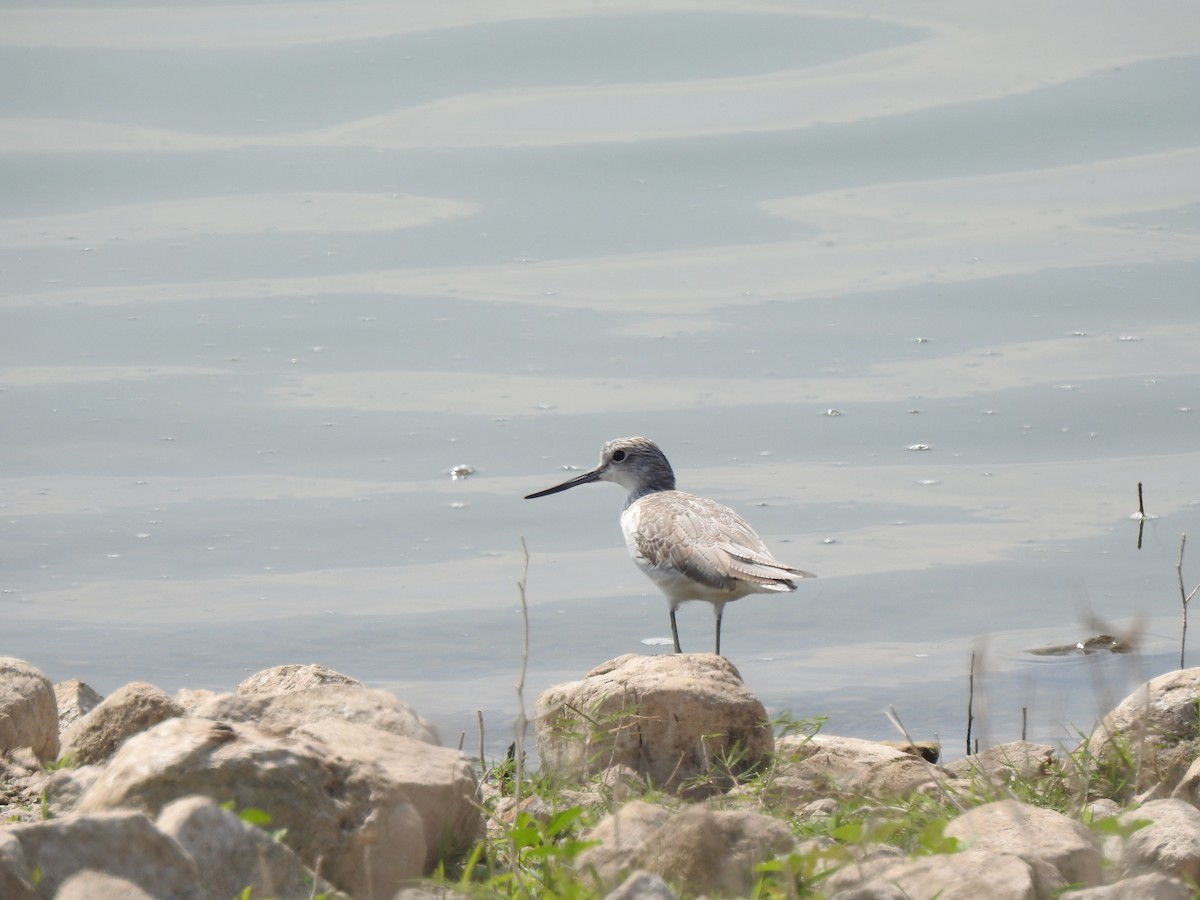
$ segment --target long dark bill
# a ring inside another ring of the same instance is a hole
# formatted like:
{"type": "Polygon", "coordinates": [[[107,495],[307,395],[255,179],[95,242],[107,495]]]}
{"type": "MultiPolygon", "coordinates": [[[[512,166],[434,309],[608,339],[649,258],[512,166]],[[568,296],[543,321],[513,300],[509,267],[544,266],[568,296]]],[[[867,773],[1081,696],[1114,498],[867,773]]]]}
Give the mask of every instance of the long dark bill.
{"type": "Polygon", "coordinates": [[[576,486],[597,481],[599,478],[599,469],[595,469],[560,484],[526,496],[524,499],[534,499],[563,491],[576,486]]]}

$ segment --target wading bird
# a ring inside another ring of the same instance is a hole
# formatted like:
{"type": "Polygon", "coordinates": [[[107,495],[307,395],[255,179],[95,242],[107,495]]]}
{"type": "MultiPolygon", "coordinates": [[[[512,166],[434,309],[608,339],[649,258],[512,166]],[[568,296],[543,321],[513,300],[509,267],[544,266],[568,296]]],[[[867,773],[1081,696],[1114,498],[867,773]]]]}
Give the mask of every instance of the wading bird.
{"type": "Polygon", "coordinates": [[[654,442],[642,436],[607,441],[602,450],[598,467],[553,487],[529,495],[524,499],[534,499],[592,482],[605,481],[616,483],[630,491],[620,520],[629,553],[644,573],[653,580],[667,598],[675,653],[681,653],[676,618],[676,609],[685,601],[700,600],[713,604],[715,613],[715,653],[720,654],[721,623],[725,604],[753,593],[795,591],[795,580],[816,576],[777,561],[748,523],[734,511],[710,499],[675,490],[675,475],[665,455],[654,442]]]}

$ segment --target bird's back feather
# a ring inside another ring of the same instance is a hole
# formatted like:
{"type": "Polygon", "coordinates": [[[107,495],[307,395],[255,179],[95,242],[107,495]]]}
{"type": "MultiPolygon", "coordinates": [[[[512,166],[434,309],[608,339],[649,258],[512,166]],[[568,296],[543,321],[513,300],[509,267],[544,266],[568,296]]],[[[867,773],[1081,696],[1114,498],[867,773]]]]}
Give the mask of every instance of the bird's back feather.
{"type": "Polygon", "coordinates": [[[811,577],[809,573],[776,561],[752,527],[736,512],[709,499],[678,491],[658,491],[637,499],[623,514],[622,523],[631,555],[668,595],[676,599],[732,600],[749,593],[795,590],[795,578],[811,577]],[[692,597],[681,596],[691,589],[692,597]]]}

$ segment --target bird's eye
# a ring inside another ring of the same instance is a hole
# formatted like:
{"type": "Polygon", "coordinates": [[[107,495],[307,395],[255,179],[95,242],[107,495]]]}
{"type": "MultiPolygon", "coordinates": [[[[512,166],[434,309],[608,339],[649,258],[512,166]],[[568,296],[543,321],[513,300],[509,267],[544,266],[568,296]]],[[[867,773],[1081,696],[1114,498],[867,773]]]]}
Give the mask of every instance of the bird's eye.
{"type": "Polygon", "coordinates": [[[627,454],[624,450],[616,450],[612,455],[611,459],[615,462],[620,462],[625,459],[627,454]]]}

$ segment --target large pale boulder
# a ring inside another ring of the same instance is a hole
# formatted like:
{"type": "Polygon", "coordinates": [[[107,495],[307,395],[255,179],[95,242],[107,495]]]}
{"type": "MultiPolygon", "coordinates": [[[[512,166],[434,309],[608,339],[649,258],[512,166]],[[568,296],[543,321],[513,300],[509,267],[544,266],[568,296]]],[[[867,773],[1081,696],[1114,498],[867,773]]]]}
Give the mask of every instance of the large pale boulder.
{"type": "Polygon", "coordinates": [[[1182,780],[1193,760],[1200,756],[1200,720],[1197,715],[1200,696],[1200,667],[1173,671],[1157,677],[1137,688],[1110,713],[1080,750],[1081,754],[1093,760],[1095,790],[1107,784],[1118,799],[1127,799],[1134,794],[1161,787],[1168,792],[1182,780]]]}
{"type": "Polygon", "coordinates": [[[434,763],[412,756],[411,767],[447,784],[438,795],[448,803],[455,789],[469,795],[442,812],[440,823],[427,824],[388,770],[404,763],[365,762],[340,746],[337,750],[311,736],[273,734],[247,724],[188,718],[168,720],[124,743],[77,806],[80,813],[129,806],[157,815],[171,801],[196,793],[220,803],[231,801],[236,809],[261,808],[272,817],[272,828],[286,828],[285,843],[311,868],[359,900],[391,896],[405,880],[429,873],[429,862],[442,847],[459,851],[456,829],[465,817],[459,810],[474,799],[474,778],[463,778],[465,758],[453,751],[332,719],[316,725],[362,729],[354,735],[364,748],[369,740],[390,739],[427,753],[454,754],[434,763]],[[438,836],[431,849],[428,835],[438,836]]]}
{"type": "Polygon", "coordinates": [[[712,810],[702,805],[691,805],[676,813],[635,800],[599,823],[586,837],[599,843],[583,853],[578,861],[579,868],[598,877],[602,886],[613,886],[633,870],[644,870],[682,888],[685,894],[710,893],[739,896],[749,895],[758,877],[756,867],[763,862],[794,851],[797,844],[784,821],[747,810],[712,810]]]}
{"type": "Polygon", "coordinates": [[[54,689],[48,678],[38,669],[25,661],[10,657],[0,657],[0,753],[28,747],[41,763],[57,758],[59,747],[58,717],[54,689]]]}
{"type": "Polygon", "coordinates": [[[1116,863],[1120,871],[1127,874],[1157,873],[1175,876],[1193,883],[1200,883],[1200,811],[1187,802],[1177,799],[1162,799],[1148,802],[1139,807],[1125,811],[1117,819],[1122,825],[1131,826],[1135,823],[1150,822],[1125,837],[1113,836],[1105,844],[1105,854],[1116,863]]]}
{"type": "Polygon", "coordinates": [[[848,865],[835,872],[823,885],[828,894],[842,900],[915,900],[927,898],[941,900],[1035,900],[1048,895],[1039,892],[1033,870],[1028,863],[1015,855],[979,850],[968,850],[961,853],[874,859],[860,865],[848,865]]]}
{"type": "Polygon", "coordinates": [[[1052,810],[1035,807],[1012,800],[1002,800],[972,809],[951,821],[945,828],[944,835],[960,840],[970,849],[1015,855],[1031,866],[1039,894],[1043,896],[1068,884],[1093,885],[1100,883],[1102,858],[1097,838],[1081,823],[1052,810]]]}
{"type": "MultiPolygon", "coordinates": [[[[155,820],[159,830],[176,840],[197,864],[201,882],[213,898],[236,898],[248,887],[253,897],[271,897],[277,900],[308,900],[315,890],[309,880],[312,876],[299,859],[286,845],[273,839],[265,830],[246,823],[207,797],[191,796],[169,803],[155,820]]],[[[327,886],[318,884],[316,890],[327,891],[327,886]]]]}
{"type": "Polygon", "coordinates": [[[583,680],[551,687],[538,698],[536,709],[536,742],[543,772],[582,780],[612,765],[628,765],[656,788],[671,791],[687,790],[695,796],[729,788],[733,777],[765,763],[773,748],[773,738],[762,703],[747,691],[736,668],[723,657],[710,654],[679,654],[642,656],[630,654],[611,661],[589,671],[583,680]]]}
{"type": "Polygon", "coordinates": [[[286,733],[299,726],[332,717],[434,744],[439,743],[436,727],[388,692],[368,688],[358,683],[330,682],[304,687],[297,687],[281,693],[257,692],[219,695],[199,705],[192,714],[197,717],[229,721],[252,722],[267,730],[286,733]]]}
{"type": "Polygon", "coordinates": [[[149,683],[135,682],[119,688],[74,723],[63,735],[61,757],[77,765],[103,763],[128,739],[167,719],[184,715],[184,708],[163,691],[149,683]]]}
{"type": "Polygon", "coordinates": [[[195,863],[177,842],[161,832],[141,812],[122,811],[76,816],[13,826],[9,831],[19,842],[30,869],[37,872],[37,889],[42,897],[58,897],[61,888],[80,873],[94,871],[129,882],[150,896],[175,900],[206,900],[195,863]]]}

